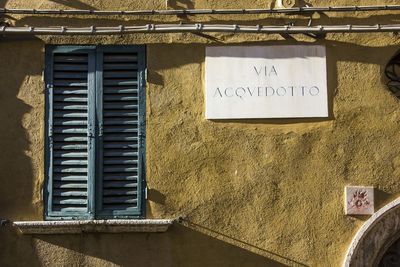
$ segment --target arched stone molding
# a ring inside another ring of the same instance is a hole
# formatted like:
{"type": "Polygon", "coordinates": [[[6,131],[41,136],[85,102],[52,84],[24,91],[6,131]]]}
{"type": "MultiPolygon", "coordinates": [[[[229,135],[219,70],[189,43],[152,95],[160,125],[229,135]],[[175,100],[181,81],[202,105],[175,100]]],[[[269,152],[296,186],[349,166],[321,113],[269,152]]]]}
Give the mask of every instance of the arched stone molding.
{"type": "Polygon", "coordinates": [[[344,267],[374,267],[378,266],[380,260],[385,252],[390,246],[394,242],[400,237],[400,198],[399,198],[385,206],[372,215],[362,226],[352,241],[347,253],[343,266],[344,267]]]}

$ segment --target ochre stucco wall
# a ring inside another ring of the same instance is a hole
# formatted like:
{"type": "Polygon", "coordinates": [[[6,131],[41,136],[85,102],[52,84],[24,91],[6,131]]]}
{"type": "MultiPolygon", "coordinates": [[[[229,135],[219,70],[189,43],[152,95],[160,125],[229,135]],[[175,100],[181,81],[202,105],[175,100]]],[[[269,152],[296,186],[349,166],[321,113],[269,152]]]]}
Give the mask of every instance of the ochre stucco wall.
{"type": "MultiPolygon", "coordinates": [[[[174,34],[80,37],[14,37],[0,38],[0,120],[2,124],[0,135],[0,218],[12,220],[43,220],[43,208],[41,190],[44,178],[44,87],[42,77],[45,44],[147,44],[147,182],[150,190],[147,205],[147,218],[186,218],[184,225],[176,224],[165,234],[97,234],[46,236],[21,236],[8,227],[0,227],[0,266],[112,266],[116,265],[133,266],[340,266],[352,237],[368,217],[351,217],[343,214],[343,193],[345,185],[371,185],[377,188],[376,209],[399,196],[400,156],[400,116],[399,101],[385,87],[384,66],[400,47],[400,37],[391,33],[361,34],[328,34],[325,39],[318,40],[302,35],[293,36],[242,34],[209,34],[202,36],[186,33],[174,34]],[[206,45],[273,45],[300,44],[324,44],[327,49],[328,80],[330,115],[329,119],[210,121],[204,119],[204,59],[206,45]]],[[[251,15],[221,16],[214,15],[183,18],[175,17],[112,18],[99,20],[95,18],[15,16],[6,18],[12,25],[104,25],[135,24],[188,21],[234,24],[281,24],[296,20],[296,25],[308,23],[308,17],[251,15]]],[[[164,9],[165,1],[38,1],[0,1],[6,7],[33,8],[164,9]]],[[[314,15],[314,24],[360,24],[391,23],[398,19],[399,13],[393,12],[374,13],[314,15]]],[[[171,1],[173,5],[201,8],[245,8],[270,7],[267,1],[214,1],[171,1]]],[[[343,1],[329,1],[331,5],[399,4],[395,1],[343,1]]],[[[315,6],[327,6],[327,1],[308,1],[315,6]]]]}

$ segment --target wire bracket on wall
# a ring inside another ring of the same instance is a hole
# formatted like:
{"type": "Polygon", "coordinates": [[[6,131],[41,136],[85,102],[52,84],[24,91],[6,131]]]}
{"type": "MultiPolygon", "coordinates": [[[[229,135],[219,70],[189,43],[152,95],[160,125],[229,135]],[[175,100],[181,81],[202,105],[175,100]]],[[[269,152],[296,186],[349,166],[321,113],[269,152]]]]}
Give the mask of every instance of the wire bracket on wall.
{"type": "Polygon", "coordinates": [[[8,226],[10,223],[10,221],[6,219],[0,219],[0,226],[8,226]]]}
{"type": "Polygon", "coordinates": [[[389,80],[387,83],[388,88],[396,97],[400,99],[400,50],[389,62],[386,66],[385,70],[385,74],[386,76],[389,80]]]}

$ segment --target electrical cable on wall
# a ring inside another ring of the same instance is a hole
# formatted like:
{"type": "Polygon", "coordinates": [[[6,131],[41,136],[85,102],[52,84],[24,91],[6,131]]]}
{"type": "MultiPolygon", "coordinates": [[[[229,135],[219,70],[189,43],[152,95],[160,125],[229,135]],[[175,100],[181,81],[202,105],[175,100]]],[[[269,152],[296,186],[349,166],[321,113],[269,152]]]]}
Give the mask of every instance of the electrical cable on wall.
{"type": "Polygon", "coordinates": [[[318,7],[305,6],[305,7],[280,8],[260,9],[186,9],[164,10],[129,10],[125,11],[121,10],[83,10],[75,9],[77,10],[49,9],[14,9],[0,8],[0,14],[19,14],[42,15],[94,15],[98,16],[113,15],[190,15],[197,15],[218,14],[222,15],[227,14],[283,14],[319,12],[360,12],[383,11],[400,11],[400,5],[366,5],[364,6],[340,6],[318,7]]]}
{"type": "Polygon", "coordinates": [[[106,27],[102,26],[76,27],[63,26],[49,27],[39,27],[27,26],[23,27],[5,26],[0,26],[0,34],[22,34],[45,35],[98,35],[121,34],[144,33],[179,33],[188,32],[197,33],[206,32],[221,33],[225,32],[244,33],[269,34],[280,33],[295,34],[312,33],[316,34],[323,33],[360,33],[383,32],[396,32],[400,31],[400,24],[393,24],[383,25],[379,24],[373,25],[328,25],[306,26],[295,26],[291,25],[269,26],[255,25],[251,26],[245,25],[204,24],[200,23],[194,24],[150,24],[134,26],[123,26],[125,25],[106,27]]]}

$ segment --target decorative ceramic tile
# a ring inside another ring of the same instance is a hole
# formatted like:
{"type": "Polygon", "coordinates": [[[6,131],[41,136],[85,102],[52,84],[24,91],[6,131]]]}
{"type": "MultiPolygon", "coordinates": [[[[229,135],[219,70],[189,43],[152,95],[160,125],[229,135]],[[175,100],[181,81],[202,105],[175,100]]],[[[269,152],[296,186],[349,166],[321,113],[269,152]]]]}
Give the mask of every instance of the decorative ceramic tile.
{"type": "Polygon", "coordinates": [[[347,215],[372,215],[374,212],[374,188],[370,186],[345,186],[345,211],[347,215]]]}

